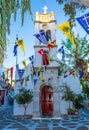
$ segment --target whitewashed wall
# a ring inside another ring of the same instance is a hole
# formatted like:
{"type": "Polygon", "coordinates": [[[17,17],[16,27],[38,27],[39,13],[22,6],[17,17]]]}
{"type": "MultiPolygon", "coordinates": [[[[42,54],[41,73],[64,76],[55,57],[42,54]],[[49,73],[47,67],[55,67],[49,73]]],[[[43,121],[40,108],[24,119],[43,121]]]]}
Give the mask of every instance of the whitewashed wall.
{"type": "Polygon", "coordinates": [[[73,75],[70,75],[65,78],[64,79],[64,75],[63,75],[61,76],[60,77],[59,82],[59,86],[60,86],[64,84],[65,84],[70,87],[70,89],[76,93],[76,94],[80,94],[82,91],[81,85],[78,77],[74,77],[73,75]]]}
{"type": "MultiPolygon", "coordinates": [[[[70,87],[70,89],[76,93],[77,94],[81,94],[82,91],[79,79],[78,77],[73,77],[75,76],[70,75],[65,78],[64,79],[64,75],[62,75],[61,77],[60,75],[59,82],[59,86],[65,85],[65,84],[70,87]]],[[[63,114],[67,114],[67,110],[69,107],[69,103],[63,100],[62,99],[62,92],[60,92],[60,102],[59,100],[60,108],[60,113],[63,114]]],[[[71,108],[73,108],[72,103],[71,104],[71,108]]]]}
{"type": "MultiPolygon", "coordinates": [[[[31,89],[29,90],[33,91],[33,82],[31,78],[31,75],[30,64],[29,64],[26,69],[24,73],[23,77],[25,77],[29,75],[29,82],[28,80],[26,87],[25,84],[21,85],[20,82],[17,82],[15,85],[15,94],[19,93],[18,92],[18,89],[22,88],[20,87],[25,87],[27,89],[31,89]]],[[[23,115],[24,113],[24,109],[22,105],[17,104],[16,100],[14,100],[14,107],[13,114],[16,115],[23,115]]],[[[33,112],[33,102],[29,103],[28,108],[27,106],[26,114],[32,114],[33,112]]],[[[16,79],[17,81],[19,78],[18,74],[17,73],[16,71],[16,77],[15,75],[16,79]]]]}

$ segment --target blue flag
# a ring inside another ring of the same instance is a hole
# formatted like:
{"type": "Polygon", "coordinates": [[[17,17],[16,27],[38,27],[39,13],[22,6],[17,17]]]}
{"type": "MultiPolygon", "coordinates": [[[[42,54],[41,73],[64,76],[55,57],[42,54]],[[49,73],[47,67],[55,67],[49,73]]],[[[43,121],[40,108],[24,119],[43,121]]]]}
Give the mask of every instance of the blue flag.
{"type": "Polygon", "coordinates": [[[17,56],[17,49],[18,45],[16,43],[14,46],[14,51],[13,49],[14,56],[17,56]]]}
{"type": "Polygon", "coordinates": [[[23,76],[25,70],[23,69],[19,69],[18,73],[19,75],[19,79],[21,80],[23,76]]]}
{"type": "MultiPolygon", "coordinates": [[[[18,45],[15,43],[13,52],[15,57],[16,55],[17,57],[17,49],[18,45]]],[[[18,40],[18,33],[16,36],[16,40],[18,40]]]]}
{"type": "Polygon", "coordinates": [[[62,53],[64,50],[64,46],[62,46],[58,49],[59,50],[57,51],[62,53]]]}
{"type": "Polygon", "coordinates": [[[28,60],[33,61],[34,57],[34,55],[33,55],[28,58],[30,59],[28,60]]]}
{"type": "Polygon", "coordinates": [[[40,32],[39,34],[35,34],[32,36],[35,36],[40,42],[44,44],[48,44],[48,41],[47,41],[45,32],[40,32]]]}
{"type": "Polygon", "coordinates": [[[79,76],[79,79],[81,79],[85,73],[85,70],[87,69],[83,68],[82,71],[79,76]]]}
{"type": "Polygon", "coordinates": [[[32,68],[34,65],[34,55],[33,55],[29,57],[30,62],[31,60],[32,68]]]}
{"type": "Polygon", "coordinates": [[[64,50],[63,48],[62,55],[62,61],[65,62],[65,57],[64,50]]]}
{"type": "Polygon", "coordinates": [[[23,69],[19,69],[19,65],[17,63],[16,68],[20,81],[22,78],[25,70],[23,69]]]}
{"type": "Polygon", "coordinates": [[[61,46],[61,48],[59,48],[57,52],[61,52],[62,54],[62,61],[65,62],[65,57],[64,50],[64,46],[61,46]]]}
{"type": "Polygon", "coordinates": [[[76,19],[79,23],[89,35],[89,13],[88,13],[86,14],[85,14],[80,17],[76,18],[76,19]]]}

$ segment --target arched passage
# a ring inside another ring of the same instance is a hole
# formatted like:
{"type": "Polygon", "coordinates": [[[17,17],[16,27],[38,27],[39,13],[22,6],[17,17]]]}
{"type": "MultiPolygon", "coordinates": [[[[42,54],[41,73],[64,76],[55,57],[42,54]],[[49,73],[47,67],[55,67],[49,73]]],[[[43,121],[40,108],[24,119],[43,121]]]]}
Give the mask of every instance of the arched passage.
{"type": "Polygon", "coordinates": [[[41,89],[41,101],[40,99],[41,103],[41,109],[42,115],[52,115],[53,113],[53,90],[51,86],[47,85],[43,85],[41,89]]]}

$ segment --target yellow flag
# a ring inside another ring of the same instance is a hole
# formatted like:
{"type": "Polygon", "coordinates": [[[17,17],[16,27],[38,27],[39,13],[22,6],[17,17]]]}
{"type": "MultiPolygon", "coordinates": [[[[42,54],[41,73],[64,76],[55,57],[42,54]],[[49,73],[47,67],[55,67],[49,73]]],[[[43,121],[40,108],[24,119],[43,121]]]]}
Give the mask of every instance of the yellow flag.
{"type": "Polygon", "coordinates": [[[48,57],[47,56],[47,60],[50,62],[52,60],[52,56],[48,57]]]}
{"type": "Polygon", "coordinates": [[[45,81],[45,78],[41,78],[42,83],[46,82],[45,81]]]}
{"type": "Polygon", "coordinates": [[[38,69],[40,73],[40,78],[42,78],[42,73],[43,75],[42,71],[42,67],[41,65],[38,69]]]}
{"type": "Polygon", "coordinates": [[[24,61],[22,61],[22,63],[24,67],[25,70],[26,68],[26,62],[24,61]]]}
{"type": "Polygon", "coordinates": [[[72,35],[71,36],[70,25],[69,21],[64,23],[59,26],[56,27],[60,30],[66,35],[73,45],[74,45],[74,39],[72,35]]]}
{"type": "Polygon", "coordinates": [[[8,75],[10,68],[7,68],[6,71],[6,79],[8,79],[8,75]]]}
{"type": "Polygon", "coordinates": [[[24,44],[24,40],[22,39],[20,40],[16,40],[16,43],[21,49],[24,54],[25,57],[25,53],[24,44]]]}
{"type": "Polygon", "coordinates": [[[13,80],[11,81],[15,83],[16,81],[17,80],[13,80]]]}

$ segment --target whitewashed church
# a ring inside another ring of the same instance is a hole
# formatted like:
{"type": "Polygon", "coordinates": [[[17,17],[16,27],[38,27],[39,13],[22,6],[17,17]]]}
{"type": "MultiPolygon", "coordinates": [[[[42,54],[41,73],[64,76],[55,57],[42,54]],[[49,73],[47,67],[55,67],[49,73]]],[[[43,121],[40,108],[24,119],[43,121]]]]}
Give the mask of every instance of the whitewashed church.
{"type": "MultiPolygon", "coordinates": [[[[24,77],[28,76],[29,74],[29,81],[25,84],[24,82],[21,86],[21,82],[16,82],[15,86],[15,93],[18,93],[18,89],[22,87],[24,87],[33,91],[34,97],[32,102],[28,106],[26,114],[30,114],[34,116],[32,117],[41,117],[45,115],[48,116],[59,117],[63,114],[67,114],[68,103],[64,101],[61,99],[62,95],[62,93],[60,87],[61,86],[65,83],[74,91],[78,93],[81,93],[81,87],[78,78],[74,78],[71,74],[69,77],[65,78],[62,76],[58,77],[58,70],[60,66],[59,66],[58,62],[55,61],[58,60],[56,53],[57,51],[57,45],[50,49],[50,52],[47,45],[48,44],[41,44],[38,39],[35,38],[34,53],[35,51],[34,66],[34,67],[37,72],[40,68],[42,71],[42,73],[38,76],[32,76],[32,72],[31,70],[32,64],[28,64],[23,76],[24,77]],[[43,49],[45,53],[45,55],[51,57],[56,60],[53,61],[48,61],[46,69],[45,70],[44,63],[42,56],[37,52],[41,49],[43,49]]],[[[35,33],[39,33],[43,31],[49,36],[50,41],[52,41],[56,39],[56,26],[55,13],[52,11],[49,15],[47,12],[47,7],[44,7],[43,10],[44,10],[42,15],[38,12],[36,12],[36,16],[34,24],[35,28],[35,33]]],[[[20,105],[15,102],[17,101],[14,101],[14,115],[23,115],[24,112],[24,108],[20,105]]],[[[16,71],[16,81],[17,79],[18,81],[19,77],[16,71]]]]}

